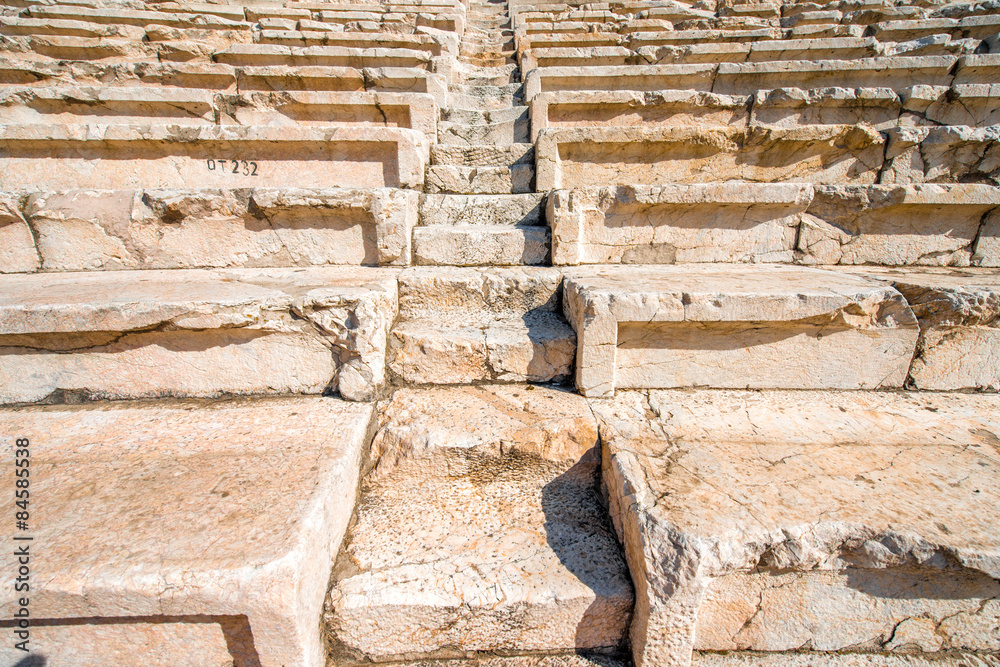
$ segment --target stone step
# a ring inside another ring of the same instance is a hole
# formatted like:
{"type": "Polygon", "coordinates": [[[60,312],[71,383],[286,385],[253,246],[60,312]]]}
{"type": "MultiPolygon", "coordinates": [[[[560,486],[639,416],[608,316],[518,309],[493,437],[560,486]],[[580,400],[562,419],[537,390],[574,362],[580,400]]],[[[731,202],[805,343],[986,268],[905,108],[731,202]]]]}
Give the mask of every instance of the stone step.
{"type": "Polygon", "coordinates": [[[525,143],[502,146],[453,146],[435,145],[430,148],[430,165],[448,165],[508,167],[518,164],[534,164],[534,144],[525,143]]]}
{"type": "Polygon", "coordinates": [[[417,223],[418,193],[391,189],[361,190],[336,188],[318,189],[255,189],[21,191],[0,193],[0,205],[4,222],[0,234],[6,254],[13,262],[2,271],[90,271],[95,270],[315,266],[342,264],[396,266],[409,264],[411,228],[417,223]]]}
{"type": "Polygon", "coordinates": [[[332,182],[351,188],[418,187],[423,183],[428,148],[425,134],[415,130],[387,127],[285,126],[206,126],[160,125],[150,123],[74,125],[50,124],[0,124],[0,142],[5,149],[0,161],[0,189],[42,188],[54,190],[88,188],[113,189],[148,188],[321,187],[332,182]],[[61,168],[52,169],[55,160],[61,168]]]}
{"type": "MultiPolygon", "coordinates": [[[[426,93],[431,95],[440,107],[445,106],[448,87],[444,75],[412,67],[350,68],[307,66],[263,66],[259,67],[241,67],[236,69],[240,92],[259,91],[263,92],[364,90],[403,93],[426,93]]],[[[171,71],[162,76],[173,75],[171,71]]]]}
{"type": "Polygon", "coordinates": [[[275,29],[265,29],[260,31],[259,44],[273,44],[294,47],[319,46],[335,46],[359,48],[407,49],[426,51],[435,57],[445,53],[441,40],[428,35],[411,34],[338,32],[298,29],[279,30],[275,29]]]}
{"type": "MultiPolygon", "coordinates": [[[[541,191],[590,185],[692,183],[734,180],[760,182],[812,182],[869,185],[886,176],[882,173],[887,139],[866,124],[776,128],[757,126],[748,128],[704,129],[685,127],[646,128],[642,127],[573,127],[542,130],[536,146],[537,189],[541,191]]],[[[912,134],[899,136],[899,148],[889,166],[896,165],[891,182],[905,183],[929,180],[918,162],[905,162],[921,144],[920,137],[912,134]]],[[[975,145],[987,149],[986,133],[967,132],[953,137],[952,145],[975,145]]],[[[956,163],[949,153],[925,168],[936,171],[947,168],[960,173],[972,166],[967,162],[956,163]]]]}
{"type": "Polygon", "coordinates": [[[513,195],[449,195],[426,194],[421,196],[419,224],[424,227],[439,225],[466,226],[472,225],[503,226],[544,226],[543,208],[546,196],[543,192],[513,195]]]}
{"type": "Polygon", "coordinates": [[[454,69],[455,83],[474,86],[489,85],[496,85],[500,86],[519,82],[519,72],[516,64],[511,64],[496,68],[484,68],[460,64],[454,69]]]}
{"type": "Polygon", "coordinates": [[[510,54],[502,54],[488,53],[481,55],[466,56],[462,55],[458,56],[458,61],[465,64],[483,67],[499,67],[511,64],[516,64],[517,60],[512,51],[510,54]]]}
{"type": "Polygon", "coordinates": [[[444,120],[437,122],[437,138],[439,144],[465,146],[492,145],[502,146],[530,142],[530,128],[527,107],[513,107],[509,113],[484,112],[454,113],[444,112],[441,116],[462,118],[473,122],[451,122],[444,120]],[[501,120],[497,122],[478,122],[482,121],[490,121],[498,116],[502,118],[514,116],[509,120],[501,120]]]}
{"type": "Polygon", "coordinates": [[[271,44],[235,44],[215,53],[212,58],[217,62],[237,66],[302,66],[363,68],[368,67],[417,67],[431,70],[433,56],[426,52],[413,49],[395,48],[354,48],[338,46],[316,46],[296,47],[271,44]]]}
{"type": "Polygon", "coordinates": [[[427,168],[427,177],[424,192],[436,194],[521,194],[535,191],[534,182],[535,170],[532,164],[515,164],[510,166],[495,167],[491,166],[481,167],[476,166],[432,165],[427,168]]]}
{"type": "Polygon", "coordinates": [[[384,337],[396,314],[395,270],[354,267],[348,268],[111,271],[0,276],[0,402],[7,404],[46,401],[180,397],[214,397],[233,394],[317,394],[337,389],[344,398],[369,400],[384,382],[384,337]],[[349,329],[343,322],[356,319],[349,329]]]}
{"type": "Polygon", "coordinates": [[[472,266],[544,265],[548,263],[550,238],[548,229],[539,226],[481,225],[437,225],[428,227],[418,227],[413,230],[413,243],[414,263],[418,265],[472,266]]]}
{"type": "MultiPolygon", "coordinates": [[[[599,469],[596,426],[586,400],[545,387],[488,385],[477,387],[398,390],[382,411],[373,446],[378,465],[363,485],[357,516],[340,556],[325,621],[334,644],[333,661],[413,659],[456,656],[466,652],[620,652],[634,598],[626,567],[597,492],[599,469]]],[[[522,658],[517,663],[604,666],[618,663],[562,657],[522,658]]]]}
{"type": "Polygon", "coordinates": [[[773,265],[698,264],[685,266],[583,267],[566,270],[565,311],[580,339],[576,368],[576,388],[586,396],[610,396],[616,389],[689,387],[803,389],[899,389],[906,382],[919,335],[918,320],[902,295],[888,284],[848,273],[773,265]]]}
{"type": "Polygon", "coordinates": [[[497,86],[453,84],[449,87],[446,107],[469,109],[486,110],[508,108],[515,105],[522,104],[524,88],[519,82],[497,86]]]}
{"type": "Polygon", "coordinates": [[[520,105],[497,110],[486,110],[464,109],[453,107],[440,110],[440,120],[445,122],[475,126],[482,126],[494,124],[514,122],[527,122],[528,106],[520,105]]]}
{"type": "Polygon", "coordinates": [[[549,201],[547,220],[553,231],[553,264],[623,263],[664,264],[691,262],[793,262],[820,265],[848,264],[969,266],[973,261],[990,266],[1000,263],[994,247],[994,221],[1000,213],[1000,190],[994,186],[971,184],[874,185],[870,186],[736,183],[680,185],[596,187],[552,192],[549,201]]]}
{"type": "Polygon", "coordinates": [[[552,268],[498,268],[412,267],[399,275],[400,316],[390,334],[390,369],[399,381],[411,384],[465,384],[485,381],[518,382],[550,382],[569,378],[575,351],[575,335],[558,312],[561,274],[552,268]]]}
{"type": "Polygon", "coordinates": [[[1000,426],[1000,401],[996,395],[696,390],[625,392],[613,401],[593,401],[603,446],[603,476],[614,524],[624,543],[639,600],[629,634],[636,665],[740,665],[992,665],[1000,642],[996,634],[1000,577],[993,517],[1000,511],[998,437],[1000,426]],[[734,655],[728,651],[763,652],[763,658],[734,655]],[[972,652],[966,663],[954,652],[972,652]]]}
{"type": "MultiPolygon", "coordinates": [[[[319,397],[244,399],[8,409],[0,411],[4,445],[14,465],[15,436],[27,439],[32,475],[29,527],[0,560],[9,571],[17,571],[16,545],[30,554],[30,647],[42,650],[51,664],[126,666],[137,664],[187,666],[234,664],[323,666],[324,650],[319,625],[327,583],[338,548],[352,514],[361,463],[373,419],[372,406],[319,397]]],[[[16,664],[25,654],[9,643],[0,650],[3,664],[16,664]]],[[[19,594],[7,586],[0,597],[6,608],[17,609],[19,594]]],[[[17,512],[12,494],[3,509],[17,512]]]]}

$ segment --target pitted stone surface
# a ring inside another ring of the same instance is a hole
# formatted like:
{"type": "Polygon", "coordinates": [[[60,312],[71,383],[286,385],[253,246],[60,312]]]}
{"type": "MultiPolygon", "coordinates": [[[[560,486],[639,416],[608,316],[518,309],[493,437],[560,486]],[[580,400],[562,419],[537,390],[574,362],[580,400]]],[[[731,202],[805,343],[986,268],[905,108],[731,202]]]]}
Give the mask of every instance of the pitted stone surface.
{"type": "MultiPolygon", "coordinates": [[[[27,437],[31,445],[31,521],[32,549],[30,611],[41,627],[31,629],[39,650],[45,653],[50,639],[55,657],[75,650],[71,664],[133,665],[149,649],[149,664],[238,664],[321,666],[324,662],[317,622],[333,557],[350,519],[372,407],[326,398],[281,398],[30,408],[0,410],[5,463],[14,469],[15,437],[27,437]],[[42,619],[77,619],[70,625],[53,626],[42,619]],[[173,663],[162,662],[167,646],[176,654],[173,663]],[[200,661],[220,658],[220,663],[191,662],[196,655],[200,661]],[[142,637],[150,640],[149,647],[135,643],[142,637]]],[[[13,609],[15,592],[8,586],[2,593],[4,606],[13,609]]],[[[15,570],[13,548],[1,557],[5,569],[15,570]]],[[[13,493],[5,503],[7,513],[15,512],[13,493]]]]}
{"type": "Polygon", "coordinates": [[[613,401],[591,401],[601,425],[605,480],[613,516],[638,587],[631,638],[636,664],[690,665],[692,649],[785,651],[809,645],[824,651],[864,648],[881,652],[910,649],[996,651],[1000,638],[993,630],[1000,612],[995,599],[1000,587],[1000,551],[991,521],[998,503],[1000,405],[996,396],[932,395],[921,397],[856,393],[702,392],[625,392],[613,401]]]}
{"type": "Polygon", "coordinates": [[[326,620],[336,650],[350,656],[382,660],[427,656],[460,657],[476,651],[540,652],[586,650],[616,651],[623,639],[632,604],[632,592],[624,564],[597,495],[596,429],[590,410],[582,398],[558,391],[523,386],[401,391],[383,410],[374,452],[382,456],[376,475],[366,482],[351,535],[340,558],[326,620]],[[457,412],[441,413],[440,406],[445,395],[456,402],[457,412]]]}

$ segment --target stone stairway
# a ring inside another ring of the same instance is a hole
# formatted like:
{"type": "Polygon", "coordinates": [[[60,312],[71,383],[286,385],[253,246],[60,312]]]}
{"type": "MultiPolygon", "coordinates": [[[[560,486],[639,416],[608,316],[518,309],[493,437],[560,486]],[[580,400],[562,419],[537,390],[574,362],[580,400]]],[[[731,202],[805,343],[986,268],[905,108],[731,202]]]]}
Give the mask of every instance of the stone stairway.
{"type": "MultiPolygon", "coordinates": [[[[1000,667],[1000,274],[1000,9],[992,2],[649,0],[533,3],[476,1],[197,3],[151,0],[11,0],[0,7],[0,433],[7,468],[29,470],[30,496],[4,495],[9,537],[30,544],[30,591],[4,590],[0,665],[305,667],[384,664],[440,667],[1000,667]],[[16,633],[22,608],[31,620],[25,645],[16,633]]],[[[0,566],[11,578],[23,562],[8,548],[0,566]]]]}

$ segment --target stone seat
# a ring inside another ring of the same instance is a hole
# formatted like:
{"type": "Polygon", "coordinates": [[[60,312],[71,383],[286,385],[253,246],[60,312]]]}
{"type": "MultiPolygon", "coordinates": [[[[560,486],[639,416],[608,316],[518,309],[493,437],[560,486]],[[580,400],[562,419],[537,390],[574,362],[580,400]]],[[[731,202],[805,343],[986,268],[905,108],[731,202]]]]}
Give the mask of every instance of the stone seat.
{"type": "Polygon", "coordinates": [[[208,89],[215,91],[235,90],[237,69],[226,65],[203,62],[102,62],[98,61],[84,62],[41,60],[20,60],[13,57],[0,57],[0,86],[46,88],[51,86],[70,87],[83,86],[112,88],[121,86],[130,87],[208,89]]]}
{"type": "Polygon", "coordinates": [[[774,265],[701,264],[680,266],[588,267],[565,269],[564,311],[577,333],[576,387],[585,397],[610,396],[616,389],[690,387],[747,388],[838,389],[899,388],[904,384],[917,342],[918,322],[900,293],[886,284],[842,272],[774,265]]]}
{"type": "Polygon", "coordinates": [[[31,5],[23,14],[29,18],[83,21],[95,23],[133,25],[138,26],[161,25],[182,28],[192,28],[238,30],[250,30],[252,26],[251,22],[231,20],[214,14],[188,14],[116,8],[95,8],[73,5],[31,5]]]}
{"type": "Polygon", "coordinates": [[[448,87],[444,76],[418,68],[400,67],[362,68],[307,66],[280,66],[263,66],[241,67],[236,70],[240,91],[319,91],[366,90],[406,93],[427,93],[433,97],[439,108],[447,105],[448,87]]]}
{"type": "Polygon", "coordinates": [[[152,87],[98,87],[92,86],[56,87],[10,87],[0,88],[0,123],[71,123],[112,121],[124,123],[154,122],[187,125],[216,124],[214,91],[195,89],[152,87]]]}
{"type": "MultiPolygon", "coordinates": [[[[881,134],[864,125],[821,125],[789,128],[772,128],[763,126],[702,129],[687,127],[577,127],[546,129],[540,133],[536,147],[536,178],[538,190],[567,189],[593,184],[612,185],[624,184],[697,183],[732,180],[759,182],[800,182],[874,184],[882,168],[885,142],[881,134]]],[[[906,182],[906,175],[901,175],[898,182],[906,182]]]]}
{"type": "Polygon", "coordinates": [[[863,37],[866,30],[866,26],[851,24],[845,25],[838,23],[821,23],[811,24],[797,25],[793,28],[784,30],[782,36],[788,39],[815,38],[863,37]]]}
{"type": "Polygon", "coordinates": [[[384,381],[385,337],[396,312],[395,270],[352,267],[329,268],[138,271],[22,274],[0,276],[0,345],[4,352],[0,366],[0,403],[21,403],[72,398],[117,399],[299,393],[318,394],[338,389],[344,398],[369,400],[384,381]]]}
{"type": "Polygon", "coordinates": [[[537,68],[525,74],[525,97],[529,102],[537,93],[578,90],[604,90],[656,91],[671,89],[693,90],[707,92],[712,92],[717,66],[712,64],[694,64],[690,65],[646,65],[591,67],[563,67],[537,68]]]}
{"type": "MultiPolygon", "coordinates": [[[[13,543],[30,550],[31,642],[53,663],[126,667],[137,663],[181,667],[212,665],[324,665],[324,653],[318,621],[332,564],[351,515],[373,407],[329,398],[301,397],[226,401],[172,401],[3,409],[0,414],[6,448],[14,454],[14,436],[29,438],[33,478],[31,507],[30,540],[13,543]]],[[[11,644],[0,649],[0,661],[12,665],[26,655],[11,644]]],[[[17,596],[11,586],[0,595],[5,606],[15,609],[17,596]]],[[[14,546],[1,558],[4,566],[17,569],[14,546]]],[[[4,507],[15,512],[13,496],[4,507]]]]}
{"type": "Polygon", "coordinates": [[[235,44],[213,54],[213,59],[217,62],[237,66],[306,66],[363,68],[368,67],[417,67],[430,70],[432,66],[432,56],[425,52],[412,49],[394,48],[356,48],[336,46],[318,46],[294,47],[271,44],[235,44]]]}
{"type": "Polygon", "coordinates": [[[399,280],[400,316],[391,333],[389,360],[391,372],[403,382],[419,385],[434,384],[466,384],[474,382],[546,382],[569,377],[576,342],[572,331],[558,313],[560,274],[556,269],[522,267],[479,269],[448,267],[414,267],[401,272],[399,280]]]}
{"type": "Polygon", "coordinates": [[[110,24],[76,20],[27,18],[19,16],[13,17],[5,16],[0,18],[0,35],[9,36],[34,35],[51,35],[94,38],[109,37],[116,37],[140,39],[145,35],[145,30],[141,27],[124,24],[110,24]]]}
{"type": "Polygon", "coordinates": [[[233,105],[227,109],[220,109],[221,123],[234,122],[244,125],[277,125],[298,126],[331,125],[399,127],[421,131],[431,144],[436,141],[438,108],[436,101],[431,95],[424,93],[358,92],[350,91],[291,91],[269,92],[245,92],[226,101],[233,105]]]}
{"type": "Polygon", "coordinates": [[[0,147],[5,152],[0,159],[0,189],[40,188],[51,189],[98,188],[104,189],[220,187],[322,187],[334,183],[346,187],[418,187],[423,183],[428,143],[422,132],[400,128],[315,126],[297,127],[250,126],[91,125],[0,124],[0,147]],[[52,170],[53,159],[63,166],[52,170]]]}
{"type": "Polygon", "coordinates": [[[401,266],[409,265],[411,230],[417,220],[417,192],[389,189],[362,190],[334,188],[308,189],[256,189],[122,190],[19,191],[0,195],[4,224],[0,232],[8,262],[0,271],[63,271],[348,265],[401,266]]]}
{"type": "Polygon", "coordinates": [[[592,401],[599,422],[612,518],[621,536],[637,588],[637,606],[630,633],[636,665],[662,665],[984,665],[994,664],[997,647],[998,542],[992,519],[1000,511],[998,437],[1000,402],[992,395],[871,392],[695,391],[626,392],[613,401],[592,401]]]}
{"type": "Polygon", "coordinates": [[[281,30],[265,29],[260,32],[258,43],[300,47],[321,45],[328,46],[342,46],[354,48],[401,48],[428,52],[433,56],[443,55],[444,49],[441,40],[429,35],[411,35],[387,33],[368,33],[322,32],[306,30],[281,30]]]}
{"type": "Polygon", "coordinates": [[[339,562],[324,621],[334,647],[330,657],[337,662],[456,657],[476,652],[507,653],[618,653],[623,642],[633,597],[625,566],[597,494],[596,425],[585,399],[556,389],[521,385],[487,385],[474,387],[401,389],[383,407],[372,448],[377,467],[365,481],[357,515],[339,562]]]}
{"type": "MultiPolygon", "coordinates": [[[[901,122],[900,114],[906,106],[891,88],[846,88],[818,89],[780,88],[772,90],[761,90],[754,95],[750,123],[778,127],[797,127],[811,125],[850,124],[865,124],[881,131],[887,131],[901,122]]],[[[943,89],[942,96],[947,97],[949,89],[943,89]]],[[[903,95],[908,94],[908,90],[904,89],[903,95]]]]}
{"type": "Polygon", "coordinates": [[[156,10],[160,12],[187,14],[206,14],[218,16],[234,21],[242,21],[247,19],[247,8],[241,5],[225,5],[206,3],[184,2],[169,2],[159,2],[155,4],[156,10]]]}
{"type": "Polygon", "coordinates": [[[50,35],[8,38],[0,46],[0,52],[17,55],[25,59],[82,60],[129,59],[129,61],[146,60],[154,61],[158,58],[156,48],[148,44],[124,38],[102,37],[98,38],[50,35]]]}
{"type": "Polygon", "coordinates": [[[989,222],[1000,208],[1000,187],[972,184],[873,185],[861,186],[792,184],[720,183],[685,185],[587,187],[550,193],[547,215],[553,236],[553,264],[625,263],[656,264],[695,262],[793,262],[820,265],[848,264],[969,266],[973,259],[993,265],[1000,260],[991,244],[994,232],[989,222]]]}
{"type": "Polygon", "coordinates": [[[978,128],[964,126],[900,127],[890,129],[887,133],[886,168],[881,177],[881,183],[959,182],[968,183],[1000,184],[1000,142],[1000,126],[992,125],[978,128]]]}

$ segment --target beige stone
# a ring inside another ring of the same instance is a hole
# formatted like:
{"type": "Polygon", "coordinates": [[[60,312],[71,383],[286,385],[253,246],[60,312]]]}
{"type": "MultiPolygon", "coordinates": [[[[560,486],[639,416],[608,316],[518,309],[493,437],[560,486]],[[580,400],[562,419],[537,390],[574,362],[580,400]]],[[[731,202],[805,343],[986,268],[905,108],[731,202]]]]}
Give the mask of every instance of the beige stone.
{"type": "Polygon", "coordinates": [[[803,262],[809,264],[858,264],[968,266],[983,216],[1000,205],[1000,190],[993,186],[970,184],[921,184],[901,186],[863,186],[819,185],[814,187],[814,196],[802,223],[798,242],[803,262]]]}
{"type": "Polygon", "coordinates": [[[51,124],[99,123],[107,121],[109,116],[114,117],[116,123],[156,122],[183,125],[198,125],[215,124],[213,94],[208,91],[184,89],[125,87],[103,87],[78,86],[74,87],[7,87],[0,94],[0,122],[8,124],[28,123],[51,124]]]}
{"type": "Polygon", "coordinates": [[[878,130],[884,130],[898,123],[900,111],[900,99],[891,88],[824,88],[818,89],[778,88],[772,90],[756,92],[752,109],[752,123],[780,127],[795,127],[813,125],[848,125],[864,123],[878,130]]]}
{"type": "Polygon", "coordinates": [[[549,254],[549,231],[546,227],[528,226],[439,225],[428,227],[417,227],[413,231],[414,263],[420,265],[494,266],[514,265],[535,265],[544,264],[549,254]]]}
{"type": "Polygon", "coordinates": [[[707,185],[621,186],[606,188],[585,188],[549,193],[547,213],[553,236],[553,263],[558,265],[615,263],[664,264],[695,262],[790,262],[801,216],[813,198],[810,185],[723,183],[707,185]]]}
{"type": "Polygon", "coordinates": [[[965,126],[946,126],[942,127],[900,127],[891,129],[888,133],[888,143],[886,151],[886,168],[880,180],[884,183],[959,182],[972,182],[997,184],[1000,166],[1000,130],[997,126],[977,128],[965,126]]]}
{"type": "Polygon", "coordinates": [[[899,292],[877,282],[842,273],[771,265],[748,267],[706,264],[669,267],[583,267],[565,270],[564,310],[578,337],[576,387],[586,396],[609,396],[618,388],[717,387],[871,389],[903,386],[918,336],[916,319],[899,292]]]}
{"type": "Polygon", "coordinates": [[[615,526],[623,539],[638,595],[630,636],[637,665],[691,665],[693,650],[779,651],[813,646],[816,650],[891,650],[894,630],[907,619],[934,621],[940,649],[995,651],[995,604],[1000,562],[989,508],[1000,503],[994,484],[1000,468],[995,431],[1000,427],[1000,407],[995,396],[852,393],[701,392],[627,392],[614,401],[592,402],[601,424],[605,479],[615,526]]]}
{"type": "MultiPolygon", "coordinates": [[[[233,399],[229,401],[32,408],[0,411],[6,464],[14,467],[14,437],[30,438],[32,482],[31,545],[31,618],[69,620],[69,625],[40,624],[31,628],[33,645],[53,659],[66,655],[73,664],[150,665],[240,664],[321,666],[325,663],[318,623],[330,567],[351,515],[372,407],[325,398],[233,399]]],[[[1,557],[7,571],[16,568],[13,548],[1,557]]],[[[15,592],[10,588],[3,592],[3,605],[13,610],[15,592]]],[[[13,494],[4,507],[10,515],[15,511],[13,494]]]]}
{"type": "Polygon", "coordinates": [[[326,621],[336,643],[336,657],[353,656],[382,661],[400,658],[471,656],[475,651],[536,652],[619,649],[632,605],[632,592],[624,564],[596,492],[596,428],[585,400],[557,390],[522,386],[399,391],[383,409],[374,451],[382,456],[377,476],[366,481],[356,520],[337,568],[326,621]],[[455,408],[446,414],[439,410],[443,399],[455,408]]]}
{"type": "Polygon", "coordinates": [[[0,401],[14,403],[79,396],[90,398],[205,397],[226,394],[317,393],[336,386],[347,399],[369,399],[384,382],[386,335],[396,313],[395,272],[387,269],[298,269],[135,271],[4,276],[0,309],[0,344],[6,352],[0,363],[0,401]]]}
{"type": "Polygon", "coordinates": [[[640,128],[565,128],[542,130],[536,148],[536,180],[538,190],[567,189],[597,183],[616,185],[675,183],[698,183],[733,180],[764,182],[832,182],[858,184],[874,184],[882,164],[884,145],[881,135],[865,125],[830,125],[787,128],[752,127],[748,129],[640,128]]]}
{"type": "Polygon", "coordinates": [[[6,154],[0,161],[0,187],[7,189],[31,188],[60,189],[87,188],[116,189],[174,187],[328,187],[332,185],[351,187],[420,187],[427,157],[427,143],[421,132],[399,128],[353,127],[303,127],[124,125],[28,125],[0,125],[0,146],[6,154]],[[57,160],[59,169],[51,167],[57,160]]]}
{"type": "Polygon", "coordinates": [[[9,195],[0,195],[0,273],[7,273],[30,272],[37,270],[40,264],[40,259],[33,233],[21,213],[19,200],[9,195]]]}
{"type": "Polygon", "coordinates": [[[538,93],[577,90],[618,90],[651,91],[671,89],[682,89],[711,92],[716,66],[711,64],[696,64],[692,65],[649,65],[606,67],[563,67],[541,68],[528,72],[525,78],[525,99],[530,102],[538,93]]]}

